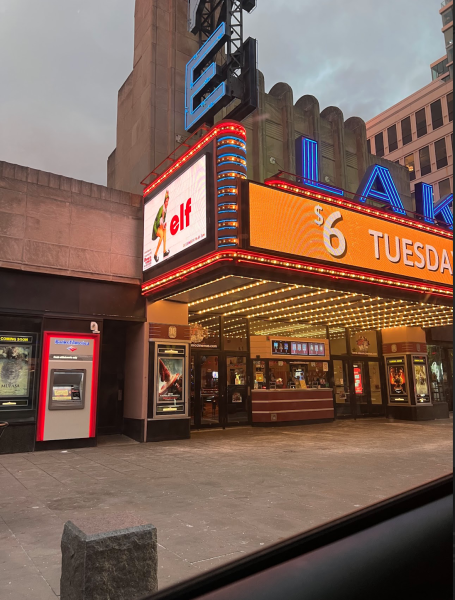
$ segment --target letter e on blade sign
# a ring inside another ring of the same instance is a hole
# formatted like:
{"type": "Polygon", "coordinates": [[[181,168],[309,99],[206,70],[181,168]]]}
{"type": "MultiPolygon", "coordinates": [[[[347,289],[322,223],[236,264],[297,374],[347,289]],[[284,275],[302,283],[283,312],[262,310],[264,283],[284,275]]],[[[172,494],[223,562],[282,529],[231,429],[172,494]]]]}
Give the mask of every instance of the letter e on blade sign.
{"type": "Polygon", "coordinates": [[[229,102],[227,83],[224,81],[220,83],[221,77],[221,69],[213,60],[218,51],[223,47],[228,38],[226,24],[222,23],[188,63],[186,69],[185,112],[185,129],[190,132],[198,126],[203,118],[213,115],[229,102]]]}

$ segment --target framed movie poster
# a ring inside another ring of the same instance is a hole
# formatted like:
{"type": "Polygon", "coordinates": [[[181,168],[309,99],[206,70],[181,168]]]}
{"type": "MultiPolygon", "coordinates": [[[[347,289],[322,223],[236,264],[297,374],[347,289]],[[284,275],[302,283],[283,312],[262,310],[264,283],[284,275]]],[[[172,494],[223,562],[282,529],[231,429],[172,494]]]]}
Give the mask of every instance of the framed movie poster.
{"type": "Polygon", "coordinates": [[[415,387],[416,401],[419,403],[429,403],[431,400],[428,379],[427,361],[425,356],[414,356],[412,361],[413,365],[413,371],[415,387]]]}
{"type": "Polygon", "coordinates": [[[387,359],[387,374],[389,390],[390,401],[394,403],[408,403],[408,389],[407,372],[405,360],[405,357],[398,357],[396,358],[391,358],[387,359]]]}
{"type": "Polygon", "coordinates": [[[188,385],[186,373],[187,369],[187,350],[185,346],[175,345],[157,344],[155,375],[155,413],[156,417],[161,417],[186,416],[187,385],[188,385]]]}
{"type": "Polygon", "coordinates": [[[0,408],[16,408],[28,406],[32,391],[32,371],[34,367],[33,345],[34,341],[33,335],[25,335],[12,333],[0,332],[0,408]]]}

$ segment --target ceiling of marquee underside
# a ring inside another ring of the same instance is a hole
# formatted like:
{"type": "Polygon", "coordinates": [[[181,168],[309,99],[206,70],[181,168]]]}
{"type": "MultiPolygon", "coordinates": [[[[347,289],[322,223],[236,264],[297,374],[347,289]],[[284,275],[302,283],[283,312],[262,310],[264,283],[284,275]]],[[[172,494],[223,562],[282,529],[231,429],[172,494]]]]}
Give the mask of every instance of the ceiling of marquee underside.
{"type": "Polygon", "coordinates": [[[429,327],[453,324],[452,307],[400,300],[394,300],[355,293],[335,291],[330,289],[284,283],[274,281],[244,277],[226,276],[196,287],[167,299],[188,303],[191,322],[198,322],[208,326],[214,315],[223,315],[233,328],[245,318],[250,319],[250,332],[254,335],[294,335],[309,337],[319,331],[319,326],[344,327],[361,330],[405,326],[416,326],[429,327]]]}

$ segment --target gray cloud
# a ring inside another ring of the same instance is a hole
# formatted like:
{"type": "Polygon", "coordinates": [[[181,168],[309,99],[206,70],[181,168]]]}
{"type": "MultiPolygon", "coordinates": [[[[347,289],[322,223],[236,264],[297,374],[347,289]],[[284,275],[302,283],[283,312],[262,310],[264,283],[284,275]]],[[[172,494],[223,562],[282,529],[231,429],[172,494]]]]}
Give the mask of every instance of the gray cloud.
{"type": "MultiPolygon", "coordinates": [[[[106,184],[106,158],[115,147],[117,92],[132,69],[134,0],[0,0],[0,159],[99,183],[106,184]]],[[[429,64],[444,54],[438,0],[279,0],[258,0],[258,9],[247,17],[247,34],[259,38],[259,66],[265,75],[267,90],[278,81],[285,81],[293,87],[295,99],[306,93],[316,95],[322,107],[338,105],[347,117],[354,115],[368,119],[430,82],[429,64]]]]}

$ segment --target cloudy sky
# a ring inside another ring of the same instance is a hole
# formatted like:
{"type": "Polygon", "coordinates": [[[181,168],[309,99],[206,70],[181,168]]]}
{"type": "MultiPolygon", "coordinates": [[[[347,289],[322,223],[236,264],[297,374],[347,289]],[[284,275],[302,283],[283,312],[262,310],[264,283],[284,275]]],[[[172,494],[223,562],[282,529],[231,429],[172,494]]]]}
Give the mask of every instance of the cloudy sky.
{"type": "MultiPolygon", "coordinates": [[[[117,91],[132,69],[134,0],[0,0],[0,159],[101,184],[106,184],[106,159],[115,146],[117,91]]],[[[267,91],[278,81],[285,81],[293,87],[295,100],[308,93],[318,97],[322,109],[329,105],[340,106],[346,118],[355,115],[367,120],[431,81],[429,64],[445,53],[439,13],[440,0],[258,0],[258,9],[247,17],[247,33],[259,40],[259,67],[265,73],[267,91]]]]}

